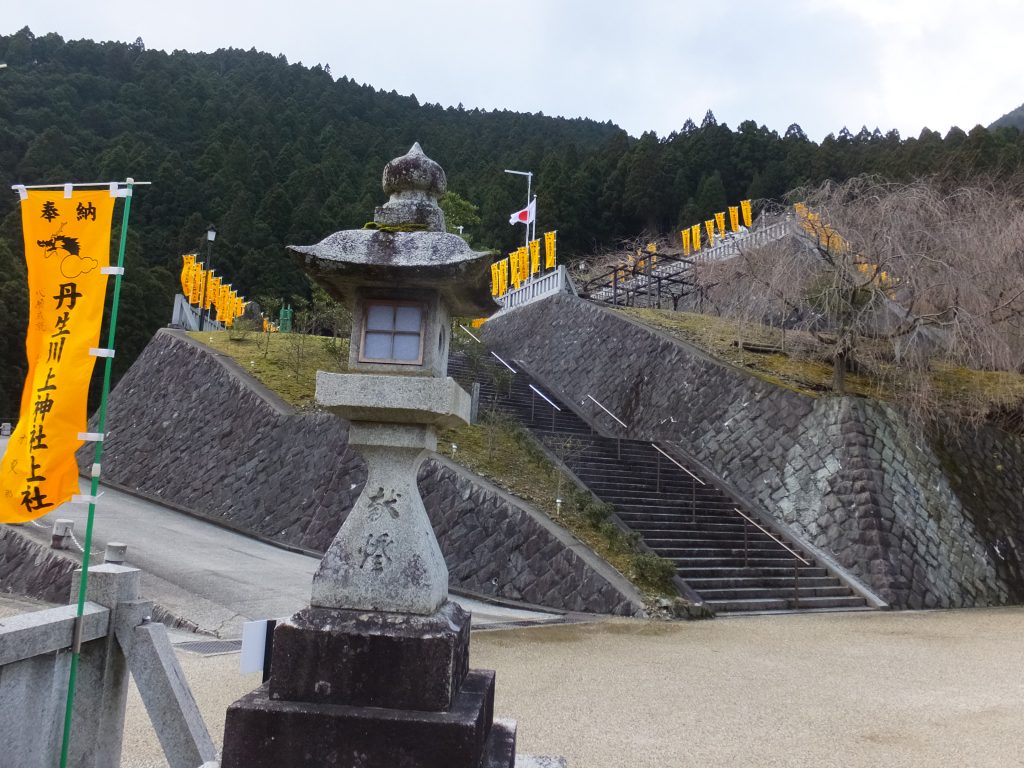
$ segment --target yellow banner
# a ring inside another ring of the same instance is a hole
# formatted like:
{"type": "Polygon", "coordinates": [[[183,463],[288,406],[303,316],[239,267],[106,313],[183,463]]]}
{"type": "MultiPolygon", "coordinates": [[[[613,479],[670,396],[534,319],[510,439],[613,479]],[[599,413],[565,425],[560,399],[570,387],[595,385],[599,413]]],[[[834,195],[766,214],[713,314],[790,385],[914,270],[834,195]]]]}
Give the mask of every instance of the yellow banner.
{"type": "Polygon", "coordinates": [[[732,232],[738,232],[739,228],[739,210],[738,206],[730,206],[728,207],[730,222],[730,228],[732,232]]]}
{"type": "Polygon", "coordinates": [[[203,308],[207,310],[211,310],[215,302],[215,298],[220,287],[221,283],[221,278],[215,275],[212,269],[208,275],[203,304],[203,308]]]}
{"type": "Polygon", "coordinates": [[[217,316],[217,320],[223,322],[227,321],[230,316],[230,309],[229,298],[231,290],[230,284],[222,284],[219,289],[215,298],[217,316]]]}
{"type": "Polygon", "coordinates": [[[681,236],[683,252],[684,256],[690,255],[691,250],[691,246],[690,242],[691,238],[689,229],[681,231],[681,236]]]}
{"type": "Polygon", "coordinates": [[[545,269],[553,269],[556,265],[556,231],[544,233],[545,245],[545,269]]]}
{"type": "Polygon", "coordinates": [[[523,246],[518,249],[518,258],[520,269],[520,282],[523,283],[530,277],[529,268],[529,254],[526,246],[523,246]]]}
{"type": "Polygon", "coordinates": [[[514,251],[509,254],[510,276],[513,288],[518,288],[520,283],[519,251],[514,251]]]}
{"type": "Polygon", "coordinates": [[[714,245],[714,219],[709,219],[704,222],[705,229],[707,233],[707,237],[709,246],[710,247],[714,245]]]}
{"type": "Polygon", "coordinates": [[[725,212],[715,213],[715,219],[719,234],[723,239],[726,233],[725,224],[725,212]]]}
{"type": "Polygon", "coordinates": [[[740,205],[742,214],[743,225],[748,228],[750,228],[752,224],[752,217],[751,202],[748,198],[748,200],[741,201],[740,205]]]}
{"type": "Polygon", "coordinates": [[[184,296],[189,297],[191,290],[191,285],[193,278],[193,271],[195,263],[195,254],[187,254],[182,256],[183,264],[181,274],[181,280],[182,292],[184,296]]]}
{"type": "Polygon", "coordinates": [[[198,306],[201,299],[201,294],[205,273],[201,264],[198,263],[193,266],[193,277],[190,289],[190,293],[188,297],[190,304],[198,306]]]}
{"type": "Polygon", "coordinates": [[[24,522],[38,518],[78,493],[78,467],[74,453],[83,443],[77,435],[87,429],[87,394],[95,360],[88,350],[97,346],[104,306],[107,276],[100,271],[109,265],[110,229],[115,200],[107,191],[74,191],[69,199],[59,190],[30,190],[21,204],[30,301],[26,349],[28,366],[18,423],[0,463],[0,523],[24,522]]]}
{"type": "Polygon", "coordinates": [[[533,240],[529,241],[530,259],[531,266],[530,269],[530,274],[533,275],[540,273],[540,240],[533,240]]]}
{"type": "Polygon", "coordinates": [[[693,251],[696,252],[701,249],[701,244],[700,225],[696,224],[691,226],[691,236],[693,251]]]}

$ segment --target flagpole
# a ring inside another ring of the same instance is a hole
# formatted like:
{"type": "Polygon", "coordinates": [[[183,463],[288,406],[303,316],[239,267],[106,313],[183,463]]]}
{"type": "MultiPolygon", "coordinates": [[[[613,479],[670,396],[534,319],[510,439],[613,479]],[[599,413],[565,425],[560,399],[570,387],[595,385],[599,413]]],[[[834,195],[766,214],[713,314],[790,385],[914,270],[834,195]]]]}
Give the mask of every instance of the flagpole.
{"type": "Polygon", "coordinates": [[[531,199],[531,195],[532,173],[528,173],[527,177],[528,183],[526,204],[527,212],[526,232],[525,245],[529,252],[530,230],[531,232],[529,217],[529,212],[531,199]]]}
{"type": "MultiPolygon", "coordinates": [[[[526,176],[528,181],[526,204],[527,218],[529,219],[529,210],[531,199],[532,172],[528,172],[506,169],[503,172],[516,175],[526,176]]],[[[530,233],[531,231],[529,220],[525,221],[525,230],[526,232],[524,245],[529,252],[530,233]]]]}
{"type": "MultiPolygon", "coordinates": [[[[91,485],[89,506],[83,550],[82,572],[78,592],[77,611],[74,629],[60,763],[60,768],[67,768],[72,724],[72,717],[79,657],[81,650],[81,632],[87,591],[88,575],[97,495],[99,491],[99,479],[102,460],[108,399],[112,369],[113,356],[108,354],[105,359],[104,373],[97,427],[100,438],[95,445],[94,461],[91,472],[91,485]]],[[[128,225],[134,181],[130,176],[126,181],[125,198],[117,264],[114,274],[115,278],[108,333],[107,350],[113,353],[114,347],[125,254],[128,225]]]]}

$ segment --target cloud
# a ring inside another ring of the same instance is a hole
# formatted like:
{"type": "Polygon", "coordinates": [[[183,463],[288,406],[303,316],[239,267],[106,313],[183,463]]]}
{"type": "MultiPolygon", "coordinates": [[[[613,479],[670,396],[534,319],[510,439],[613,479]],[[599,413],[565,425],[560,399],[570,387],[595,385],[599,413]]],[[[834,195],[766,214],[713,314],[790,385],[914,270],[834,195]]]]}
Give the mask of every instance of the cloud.
{"type": "Polygon", "coordinates": [[[92,5],[56,0],[20,8],[17,20],[0,19],[0,31],[11,34],[26,23],[38,34],[55,29],[67,39],[132,40],[141,35],[150,48],[212,51],[219,47],[256,48],[310,65],[330,62],[333,73],[385,90],[417,95],[420,101],[615,121],[635,136],[649,129],[664,135],[711,108],[720,121],[734,127],[749,118],[781,132],[794,121],[816,140],[845,126],[855,131],[863,124],[915,136],[925,124],[944,133],[950,125],[986,124],[1024,101],[1019,81],[1019,30],[1024,27],[1024,4],[1017,0],[989,0],[969,6],[957,0],[779,0],[771,3],[717,3],[706,0],[640,0],[628,6],[609,0],[522,0],[513,4],[395,0],[384,11],[380,5],[309,0],[212,3],[186,0],[171,4],[142,4],[118,0],[92,5]]]}
{"type": "Polygon", "coordinates": [[[98,261],[89,257],[83,257],[73,254],[64,257],[61,261],[61,273],[66,278],[75,278],[94,270],[98,265],[98,261]]]}

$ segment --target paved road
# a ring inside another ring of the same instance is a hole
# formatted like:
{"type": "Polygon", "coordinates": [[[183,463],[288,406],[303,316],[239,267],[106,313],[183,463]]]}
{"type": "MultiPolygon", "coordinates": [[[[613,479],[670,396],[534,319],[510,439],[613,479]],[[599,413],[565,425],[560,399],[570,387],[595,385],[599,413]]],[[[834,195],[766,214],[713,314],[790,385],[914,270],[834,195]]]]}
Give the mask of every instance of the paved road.
{"type": "MultiPolygon", "coordinates": [[[[106,542],[119,541],[128,544],[128,563],[143,569],[143,594],[178,616],[194,621],[202,630],[233,639],[240,636],[242,622],[252,619],[287,616],[308,604],[312,576],[319,561],[315,558],[284,550],[110,488],[103,488],[95,519],[93,551],[99,553],[96,562],[101,561],[106,542]]],[[[474,625],[524,621],[557,621],[556,615],[492,605],[460,597],[454,598],[473,613],[474,625]]],[[[20,530],[48,544],[53,520],[59,518],[74,519],[77,539],[84,540],[87,505],[67,503],[38,521],[40,527],[26,524],[20,530]]],[[[81,483],[83,493],[89,493],[85,481],[81,483]]],[[[7,440],[0,440],[1,452],[7,440]]]]}

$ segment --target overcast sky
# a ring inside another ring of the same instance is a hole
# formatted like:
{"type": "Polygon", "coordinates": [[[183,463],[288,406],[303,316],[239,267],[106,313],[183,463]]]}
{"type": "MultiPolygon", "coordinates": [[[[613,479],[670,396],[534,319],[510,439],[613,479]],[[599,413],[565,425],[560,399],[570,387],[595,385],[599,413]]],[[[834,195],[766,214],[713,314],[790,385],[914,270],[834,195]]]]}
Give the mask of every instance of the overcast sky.
{"type": "Polygon", "coordinates": [[[794,121],[816,140],[843,127],[896,128],[905,136],[918,134],[924,125],[944,134],[951,126],[985,125],[1024,102],[1020,47],[1024,26],[1023,0],[800,0],[753,1],[639,0],[612,3],[606,0],[408,1],[289,0],[285,2],[94,0],[86,2],[0,0],[0,33],[9,34],[27,25],[38,35],[55,30],[66,39],[133,40],[141,35],[148,48],[212,51],[220,47],[255,48],[307,64],[330,63],[333,74],[444,105],[493,108],[613,121],[635,136],[650,129],[662,136],[680,127],[688,117],[699,123],[708,108],[732,127],[749,118],[781,132],[794,121]]]}

